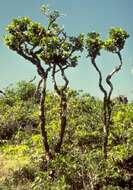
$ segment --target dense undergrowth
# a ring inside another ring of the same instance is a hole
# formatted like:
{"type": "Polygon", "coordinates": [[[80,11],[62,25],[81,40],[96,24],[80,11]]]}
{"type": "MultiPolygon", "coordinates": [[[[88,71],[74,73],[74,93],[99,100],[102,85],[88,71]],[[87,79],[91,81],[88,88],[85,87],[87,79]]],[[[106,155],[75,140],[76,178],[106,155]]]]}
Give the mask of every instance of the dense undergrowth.
{"type": "MultiPolygon", "coordinates": [[[[112,102],[113,109],[109,139],[108,154],[108,160],[105,162],[102,150],[103,135],[102,124],[102,102],[81,91],[68,90],[67,95],[69,99],[68,104],[67,123],[67,127],[64,142],[60,154],[56,154],[54,158],[49,161],[45,160],[44,152],[40,134],[38,114],[39,113],[38,104],[38,100],[34,96],[36,88],[34,84],[25,82],[19,82],[16,87],[9,87],[5,89],[5,95],[0,95],[0,190],[45,190],[112,190],[133,189],[133,104],[131,103],[123,104],[117,101],[112,102]]],[[[58,142],[59,124],[59,116],[58,112],[59,106],[59,97],[52,92],[47,92],[46,103],[46,128],[48,132],[48,139],[51,149],[54,149],[55,142],[58,142]]]]}

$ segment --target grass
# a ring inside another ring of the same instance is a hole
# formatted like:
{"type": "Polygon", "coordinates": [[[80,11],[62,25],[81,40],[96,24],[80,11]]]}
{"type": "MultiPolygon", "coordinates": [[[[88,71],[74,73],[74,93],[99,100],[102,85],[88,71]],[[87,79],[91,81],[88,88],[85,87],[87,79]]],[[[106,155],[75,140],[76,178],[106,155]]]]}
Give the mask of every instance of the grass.
{"type": "Polygon", "coordinates": [[[13,158],[9,155],[10,156],[1,155],[0,158],[0,182],[4,181],[7,177],[13,173],[13,171],[17,170],[23,167],[24,166],[28,165],[29,163],[30,162],[28,157],[27,156],[23,156],[14,158],[13,156],[13,158]]]}

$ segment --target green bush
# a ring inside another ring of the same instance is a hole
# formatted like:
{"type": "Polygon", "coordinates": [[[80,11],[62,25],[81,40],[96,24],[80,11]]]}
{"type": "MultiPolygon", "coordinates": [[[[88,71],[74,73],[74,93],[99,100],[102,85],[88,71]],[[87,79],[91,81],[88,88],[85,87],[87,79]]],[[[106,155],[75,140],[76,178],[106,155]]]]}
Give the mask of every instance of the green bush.
{"type": "MultiPolygon", "coordinates": [[[[108,158],[107,163],[104,162],[102,150],[102,138],[103,138],[101,113],[102,111],[102,102],[80,91],[75,91],[70,89],[66,92],[69,97],[67,119],[68,119],[64,143],[60,154],[55,155],[52,160],[47,161],[43,152],[43,146],[39,126],[38,111],[39,113],[38,104],[33,97],[27,99],[25,95],[27,92],[27,86],[23,88],[22,84],[18,86],[20,87],[8,88],[7,97],[3,96],[0,97],[0,110],[2,114],[0,116],[0,139],[7,139],[1,145],[0,153],[5,160],[10,159],[14,160],[18,158],[22,161],[22,160],[26,159],[26,165],[19,167],[13,171],[6,177],[2,179],[0,188],[12,190],[16,189],[39,190],[43,189],[76,190],[92,189],[109,190],[122,190],[131,189],[133,185],[133,178],[132,180],[133,170],[132,160],[133,152],[133,103],[123,104],[115,103],[113,106],[112,118],[110,130],[108,153],[108,158]]],[[[48,134],[48,140],[50,144],[50,147],[54,149],[54,146],[58,140],[59,126],[59,116],[58,112],[59,104],[59,98],[52,92],[47,92],[46,103],[46,127],[48,134]]]]}

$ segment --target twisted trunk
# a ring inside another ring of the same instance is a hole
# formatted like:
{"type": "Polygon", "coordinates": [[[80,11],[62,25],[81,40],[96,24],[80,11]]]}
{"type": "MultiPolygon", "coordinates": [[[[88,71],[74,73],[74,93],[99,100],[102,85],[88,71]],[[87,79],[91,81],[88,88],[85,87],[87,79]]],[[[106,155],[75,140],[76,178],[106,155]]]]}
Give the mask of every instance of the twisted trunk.
{"type": "Polygon", "coordinates": [[[103,150],[104,158],[107,159],[107,155],[108,149],[107,151],[108,142],[109,128],[109,124],[108,120],[109,122],[108,115],[108,111],[107,107],[108,101],[107,103],[107,98],[104,98],[103,107],[104,113],[103,118],[104,116],[103,120],[104,120],[103,124],[104,122],[103,129],[103,134],[104,132],[103,137],[103,150]]]}
{"type": "Polygon", "coordinates": [[[100,89],[104,95],[103,104],[103,125],[104,123],[103,128],[103,148],[102,146],[103,150],[104,157],[106,160],[107,156],[107,148],[108,142],[109,128],[109,124],[108,120],[109,122],[108,115],[108,96],[107,92],[103,86],[102,83],[102,76],[101,72],[97,66],[95,62],[95,59],[92,59],[91,61],[99,76],[99,87],[100,89]]]}
{"type": "Polygon", "coordinates": [[[61,96],[60,107],[60,126],[61,130],[60,128],[59,140],[57,144],[56,143],[55,151],[59,153],[61,149],[61,145],[63,144],[64,134],[65,136],[65,131],[67,123],[66,114],[67,116],[67,101],[66,96],[63,92],[61,96]]]}
{"type": "Polygon", "coordinates": [[[46,89],[46,83],[47,77],[42,80],[43,84],[41,95],[40,104],[40,116],[39,114],[40,121],[40,125],[42,138],[43,144],[45,151],[46,159],[49,160],[51,156],[49,148],[47,133],[45,126],[46,124],[45,109],[45,105],[46,89]]]}
{"type": "Polygon", "coordinates": [[[104,156],[106,160],[107,158],[107,153],[108,139],[110,126],[111,120],[111,115],[112,111],[111,104],[111,97],[113,90],[113,85],[111,81],[112,77],[118,72],[119,72],[122,66],[123,62],[122,63],[122,58],[120,52],[117,52],[118,57],[120,61],[120,62],[119,66],[114,69],[106,78],[106,82],[110,88],[110,90],[107,97],[104,101],[105,106],[104,106],[105,108],[103,109],[106,109],[106,118],[105,116],[103,117],[107,119],[104,122],[105,129],[104,134],[104,146],[103,144],[104,156]]]}
{"type": "Polygon", "coordinates": [[[60,98],[60,130],[59,139],[55,147],[55,152],[59,153],[61,149],[61,145],[62,146],[65,133],[65,131],[67,123],[67,100],[65,92],[66,89],[68,84],[68,81],[65,75],[64,70],[60,65],[58,65],[61,72],[61,75],[64,81],[65,81],[65,85],[64,83],[63,87],[59,88],[57,84],[55,76],[56,72],[56,65],[54,65],[53,68],[52,77],[55,91],[56,91],[60,98]]]}

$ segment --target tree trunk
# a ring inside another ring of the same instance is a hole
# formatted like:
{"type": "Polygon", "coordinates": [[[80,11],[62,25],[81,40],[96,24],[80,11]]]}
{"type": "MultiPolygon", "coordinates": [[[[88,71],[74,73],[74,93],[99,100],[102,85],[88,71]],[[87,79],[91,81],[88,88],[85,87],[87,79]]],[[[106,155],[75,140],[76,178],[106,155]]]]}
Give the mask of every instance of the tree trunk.
{"type": "Polygon", "coordinates": [[[65,132],[67,121],[66,114],[67,116],[67,102],[66,95],[63,93],[61,93],[61,97],[60,108],[60,121],[61,125],[59,126],[61,126],[60,133],[59,137],[60,137],[58,142],[55,148],[55,152],[59,153],[60,152],[64,137],[65,133],[65,132]]]}
{"type": "Polygon", "coordinates": [[[43,86],[41,94],[40,105],[40,125],[42,138],[43,144],[45,151],[46,159],[49,160],[51,155],[50,153],[48,141],[46,128],[45,127],[46,123],[45,112],[45,105],[46,89],[46,78],[44,78],[43,81],[43,86]]]}
{"type": "Polygon", "coordinates": [[[110,99],[108,99],[104,98],[104,107],[103,105],[104,113],[104,126],[103,130],[104,134],[103,147],[104,158],[107,159],[108,149],[108,142],[109,130],[110,126],[111,112],[111,104],[110,99]]]}
{"type": "Polygon", "coordinates": [[[104,134],[103,147],[104,158],[107,159],[107,158],[108,154],[107,156],[108,152],[108,142],[109,128],[109,124],[107,123],[105,124],[104,125],[104,134]]]}

